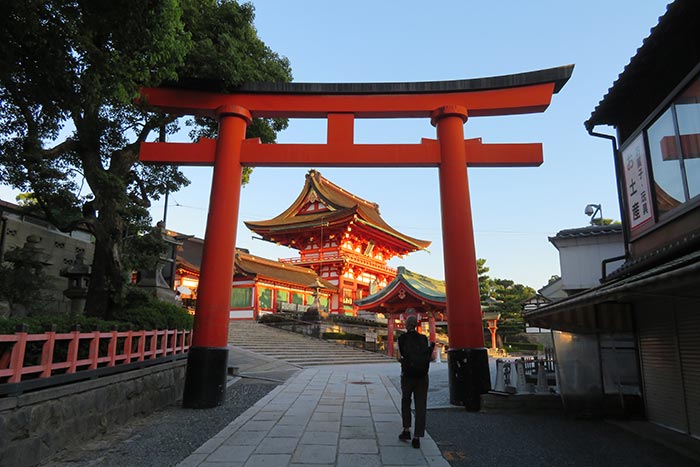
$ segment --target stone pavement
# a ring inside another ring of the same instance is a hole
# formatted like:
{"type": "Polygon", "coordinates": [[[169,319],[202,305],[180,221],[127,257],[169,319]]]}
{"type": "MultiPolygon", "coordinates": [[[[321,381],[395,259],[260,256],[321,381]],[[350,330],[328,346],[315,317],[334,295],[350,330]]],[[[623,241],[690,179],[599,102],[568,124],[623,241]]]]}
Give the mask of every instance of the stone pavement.
{"type": "MultiPolygon", "coordinates": [[[[619,421],[613,424],[602,421],[569,419],[558,411],[526,411],[492,408],[474,414],[450,405],[446,362],[431,364],[428,400],[428,430],[419,450],[399,440],[400,424],[399,363],[320,366],[301,369],[284,362],[232,346],[229,358],[244,378],[284,381],[178,465],[184,467],[283,466],[324,465],[372,467],[377,466],[421,465],[454,466],[529,465],[535,467],[563,465],[592,467],[614,465],[622,467],[700,465],[700,442],[643,421],[619,421]]],[[[492,380],[495,374],[495,362],[491,361],[492,380]]]]}
{"type": "Polygon", "coordinates": [[[397,439],[401,430],[400,395],[389,377],[400,371],[397,363],[313,367],[301,370],[258,402],[178,465],[182,467],[287,466],[317,465],[358,466],[425,465],[450,466],[427,432],[419,450],[397,439]]]}

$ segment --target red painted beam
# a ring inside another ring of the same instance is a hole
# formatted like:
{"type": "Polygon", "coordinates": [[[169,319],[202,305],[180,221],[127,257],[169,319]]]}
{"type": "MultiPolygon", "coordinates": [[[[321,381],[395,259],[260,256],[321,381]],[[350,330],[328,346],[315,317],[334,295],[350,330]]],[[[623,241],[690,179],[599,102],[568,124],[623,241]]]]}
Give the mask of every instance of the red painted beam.
{"type": "MultiPolygon", "coordinates": [[[[249,139],[242,142],[241,155],[241,164],[245,166],[263,167],[267,166],[282,167],[346,167],[351,166],[374,167],[390,167],[394,166],[415,167],[437,167],[440,161],[439,144],[436,140],[424,139],[418,144],[261,144],[259,139],[249,139]]],[[[483,144],[480,138],[465,140],[466,164],[471,167],[532,166],[538,166],[543,162],[542,145],[538,143],[524,144],[483,144]]],[[[148,163],[165,163],[186,166],[213,166],[216,141],[211,139],[202,139],[197,143],[141,143],[140,161],[148,163]]]]}
{"type": "Polygon", "coordinates": [[[161,163],[185,166],[210,166],[214,165],[216,145],[217,143],[215,139],[208,139],[202,138],[196,143],[175,143],[153,142],[145,142],[141,143],[139,157],[140,161],[146,163],[161,163]]]}
{"type": "Polygon", "coordinates": [[[532,167],[541,165],[543,162],[543,149],[541,143],[508,143],[486,144],[481,143],[481,138],[470,139],[465,141],[465,147],[467,163],[468,167],[532,167]]]}
{"type": "Polygon", "coordinates": [[[380,167],[400,166],[411,167],[429,167],[436,166],[439,162],[439,146],[436,140],[425,140],[420,144],[266,144],[260,144],[258,140],[249,139],[243,143],[241,163],[248,166],[303,167],[342,167],[347,166],[380,167]]]}
{"type": "Polygon", "coordinates": [[[141,93],[142,99],[149,104],[176,115],[191,115],[215,117],[217,108],[228,105],[240,106],[249,110],[253,117],[314,118],[325,118],[330,114],[353,114],[357,118],[429,118],[433,110],[452,105],[458,105],[467,109],[471,117],[503,115],[543,112],[549,106],[556,83],[550,83],[490,90],[432,93],[398,94],[363,94],[357,95],[253,93],[241,93],[223,94],[160,88],[142,88],[141,93]]]}

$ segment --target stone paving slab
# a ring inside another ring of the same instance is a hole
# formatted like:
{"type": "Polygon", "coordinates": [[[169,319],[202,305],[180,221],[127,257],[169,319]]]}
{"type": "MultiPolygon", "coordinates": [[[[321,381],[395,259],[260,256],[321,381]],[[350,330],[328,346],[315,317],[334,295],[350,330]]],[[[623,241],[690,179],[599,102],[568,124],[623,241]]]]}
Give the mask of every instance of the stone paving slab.
{"type": "Polygon", "coordinates": [[[397,465],[442,466],[449,465],[428,433],[422,440],[420,450],[397,439],[401,428],[400,395],[391,380],[384,375],[396,373],[398,369],[396,363],[335,366],[320,366],[304,369],[271,392],[182,462],[179,467],[290,466],[390,466],[397,465]]]}

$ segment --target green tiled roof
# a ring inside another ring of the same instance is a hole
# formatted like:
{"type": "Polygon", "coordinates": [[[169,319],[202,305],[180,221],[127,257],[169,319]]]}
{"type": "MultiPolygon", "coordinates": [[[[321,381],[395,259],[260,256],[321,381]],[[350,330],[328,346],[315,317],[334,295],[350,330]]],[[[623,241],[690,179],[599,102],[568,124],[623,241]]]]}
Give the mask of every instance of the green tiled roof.
{"type": "Polygon", "coordinates": [[[446,301],[445,282],[440,280],[430,278],[408,270],[402,266],[397,269],[397,277],[384,288],[378,292],[355,302],[360,307],[371,304],[380,302],[386,297],[390,296],[393,291],[401,284],[402,284],[410,291],[422,299],[437,304],[444,305],[446,301]]]}

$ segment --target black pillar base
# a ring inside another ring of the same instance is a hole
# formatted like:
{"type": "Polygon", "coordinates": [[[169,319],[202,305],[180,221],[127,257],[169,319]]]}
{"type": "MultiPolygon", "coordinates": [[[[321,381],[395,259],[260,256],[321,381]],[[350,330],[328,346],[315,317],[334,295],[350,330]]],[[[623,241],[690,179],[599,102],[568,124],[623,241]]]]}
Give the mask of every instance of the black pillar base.
{"type": "Polygon", "coordinates": [[[465,348],[463,349],[448,349],[448,356],[449,387],[450,395],[450,403],[454,405],[462,405],[469,411],[480,411],[480,395],[488,392],[491,388],[487,348],[465,348]]]}
{"type": "Polygon", "coordinates": [[[191,347],[189,351],[187,365],[183,398],[183,407],[197,409],[217,407],[224,402],[227,381],[228,348],[198,347],[191,347]]]}

